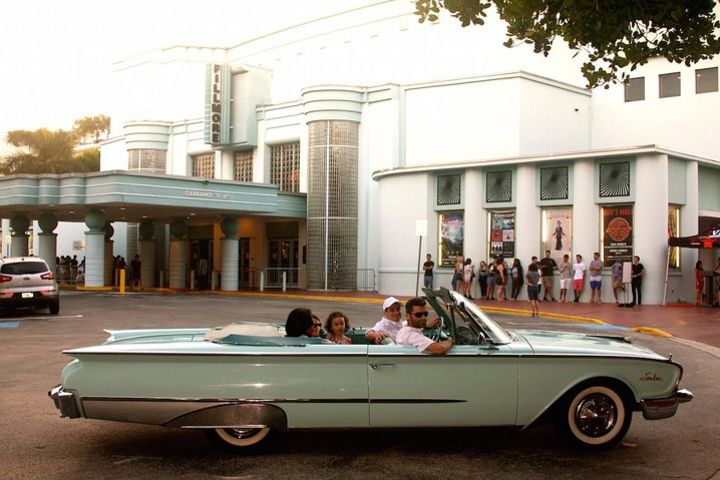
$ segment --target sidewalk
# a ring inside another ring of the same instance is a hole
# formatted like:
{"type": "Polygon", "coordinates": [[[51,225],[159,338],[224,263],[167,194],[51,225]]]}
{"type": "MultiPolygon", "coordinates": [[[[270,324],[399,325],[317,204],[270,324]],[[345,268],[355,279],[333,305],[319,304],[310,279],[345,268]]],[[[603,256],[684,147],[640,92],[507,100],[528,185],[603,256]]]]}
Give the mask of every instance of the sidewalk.
{"type": "MultiPolygon", "coordinates": [[[[616,325],[644,333],[662,336],[673,336],[703,343],[720,348],[720,309],[690,305],[654,306],[636,306],[632,308],[620,308],[614,303],[599,304],[541,302],[540,307],[541,316],[571,321],[616,325]]],[[[293,291],[283,292],[275,290],[260,292],[256,290],[231,292],[163,289],[145,289],[140,291],[186,295],[209,294],[236,296],[286,298],[308,300],[381,304],[385,296],[374,292],[344,291],[337,292],[315,291],[293,291]]],[[[524,315],[530,315],[531,310],[528,301],[489,301],[475,300],[475,303],[488,311],[524,315]]],[[[137,293],[138,290],[127,289],[128,294],[137,293]]],[[[397,297],[404,301],[410,297],[397,297]]],[[[77,288],[77,290],[95,290],[89,289],[77,288]]]]}

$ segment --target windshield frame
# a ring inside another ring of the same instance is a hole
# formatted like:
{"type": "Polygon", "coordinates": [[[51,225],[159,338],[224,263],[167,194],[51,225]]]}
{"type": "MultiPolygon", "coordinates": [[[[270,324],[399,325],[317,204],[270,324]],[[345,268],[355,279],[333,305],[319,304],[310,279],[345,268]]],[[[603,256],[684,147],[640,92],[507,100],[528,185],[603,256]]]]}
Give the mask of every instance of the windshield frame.
{"type": "Polygon", "coordinates": [[[512,343],[513,339],[512,335],[501,326],[478,306],[457,292],[449,291],[451,297],[458,307],[455,313],[466,316],[478,326],[482,332],[486,334],[490,341],[494,344],[499,345],[503,345],[512,343]]]}

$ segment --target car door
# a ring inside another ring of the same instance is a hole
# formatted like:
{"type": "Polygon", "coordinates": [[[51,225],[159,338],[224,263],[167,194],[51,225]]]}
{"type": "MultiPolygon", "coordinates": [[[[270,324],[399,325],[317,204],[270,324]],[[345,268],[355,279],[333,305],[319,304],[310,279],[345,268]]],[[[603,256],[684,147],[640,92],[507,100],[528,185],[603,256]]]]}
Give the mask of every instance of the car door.
{"type": "Polygon", "coordinates": [[[515,425],[517,412],[517,380],[518,358],[511,345],[456,345],[446,355],[436,356],[420,352],[413,346],[383,345],[370,345],[368,353],[368,373],[370,404],[370,425],[387,427],[420,426],[468,426],[515,425]]]}

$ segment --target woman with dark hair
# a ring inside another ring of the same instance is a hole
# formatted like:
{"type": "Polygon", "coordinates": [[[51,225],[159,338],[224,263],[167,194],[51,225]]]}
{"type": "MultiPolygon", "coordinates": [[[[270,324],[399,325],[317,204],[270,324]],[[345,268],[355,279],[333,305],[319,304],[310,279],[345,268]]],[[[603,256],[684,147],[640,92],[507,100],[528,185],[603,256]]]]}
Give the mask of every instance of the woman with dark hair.
{"type": "Polygon", "coordinates": [[[519,259],[515,258],[511,269],[512,287],[512,291],[511,296],[513,300],[517,300],[522,286],[524,282],[524,278],[523,269],[519,259]]]}
{"type": "Polygon", "coordinates": [[[289,313],[285,327],[287,337],[298,337],[305,336],[309,337],[312,336],[313,324],[313,317],[311,311],[305,308],[296,308],[289,313]]]}
{"type": "Polygon", "coordinates": [[[696,300],[695,305],[697,306],[701,305],[702,301],[703,291],[705,285],[704,282],[704,271],[702,261],[697,261],[695,269],[695,278],[696,300]]]}

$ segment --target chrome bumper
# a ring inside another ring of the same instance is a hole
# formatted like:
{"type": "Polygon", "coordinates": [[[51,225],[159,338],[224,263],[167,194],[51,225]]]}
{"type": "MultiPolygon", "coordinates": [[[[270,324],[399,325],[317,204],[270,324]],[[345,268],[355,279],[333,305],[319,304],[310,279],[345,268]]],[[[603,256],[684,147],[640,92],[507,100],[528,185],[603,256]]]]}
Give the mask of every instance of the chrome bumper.
{"type": "Polygon", "coordinates": [[[55,405],[60,411],[61,417],[66,418],[77,418],[81,417],[74,393],[66,391],[65,392],[61,384],[49,390],[48,395],[53,401],[55,405]]]}
{"type": "Polygon", "coordinates": [[[641,401],[641,405],[644,418],[648,420],[655,420],[667,418],[674,416],[680,403],[685,403],[691,401],[694,397],[692,393],[685,389],[678,390],[670,397],[658,399],[646,399],[641,401]]]}

